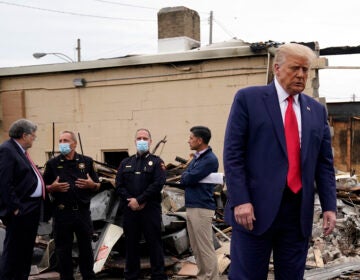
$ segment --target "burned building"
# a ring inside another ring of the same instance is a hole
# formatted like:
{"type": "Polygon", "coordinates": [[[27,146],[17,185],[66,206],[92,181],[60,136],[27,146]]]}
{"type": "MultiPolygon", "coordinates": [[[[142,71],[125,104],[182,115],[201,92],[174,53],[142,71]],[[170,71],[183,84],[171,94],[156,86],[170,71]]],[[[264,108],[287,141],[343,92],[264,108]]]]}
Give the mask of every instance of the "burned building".
{"type": "MultiPolygon", "coordinates": [[[[7,136],[7,131],[11,122],[19,118],[28,118],[38,124],[38,139],[31,152],[36,165],[43,166],[53,149],[53,130],[58,135],[59,131],[68,129],[81,133],[82,145],[85,153],[98,161],[105,162],[116,167],[121,159],[134,152],[133,135],[138,128],[147,127],[152,131],[154,143],[167,136],[167,143],[161,154],[166,163],[172,163],[176,155],[188,155],[188,148],[185,142],[189,128],[200,124],[210,127],[213,132],[212,147],[222,163],[222,149],[226,120],[235,92],[240,88],[253,85],[263,85],[272,79],[272,62],[271,45],[247,43],[241,40],[236,40],[199,47],[199,28],[196,12],[180,7],[159,10],[159,48],[163,51],[152,55],[135,55],[116,58],[80,62],[6,68],[0,68],[0,135],[4,141],[7,136]],[[175,14],[182,24],[168,24],[167,13],[175,14]],[[163,31],[165,27],[175,28],[175,38],[163,31]],[[171,51],[172,47],[180,45],[177,49],[171,51]]],[[[319,58],[310,74],[306,93],[316,97],[317,89],[317,70],[326,65],[326,59],[319,58]]]]}

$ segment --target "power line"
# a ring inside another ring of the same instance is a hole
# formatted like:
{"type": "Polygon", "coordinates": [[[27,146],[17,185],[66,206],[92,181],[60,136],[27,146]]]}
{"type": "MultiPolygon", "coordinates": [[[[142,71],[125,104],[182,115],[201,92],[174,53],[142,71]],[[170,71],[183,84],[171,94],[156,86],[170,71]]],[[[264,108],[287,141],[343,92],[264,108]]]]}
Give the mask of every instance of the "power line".
{"type": "Polygon", "coordinates": [[[219,21],[214,18],[213,19],[213,20],[224,32],[232,38],[233,38],[237,37],[231,32],[226,29],[219,21]]]}
{"type": "Polygon", "coordinates": [[[93,0],[96,1],[106,3],[118,5],[123,6],[138,8],[146,9],[157,10],[155,11],[159,10],[157,8],[141,6],[129,4],[126,4],[118,2],[103,0],[93,0]]]}
{"type": "Polygon", "coordinates": [[[148,35],[148,36],[144,38],[144,37],[140,40],[134,42],[130,42],[126,45],[124,45],[115,49],[109,50],[107,50],[92,56],[93,57],[88,57],[88,59],[95,59],[96,57],[103,56],[111,55],[113,53],[120,53],[120,54],[120,56],[123,56],[123,54],[121,54],[122,53],[126,50],[127,50],[131,47],[132,49],[136,49],[137,47],[145,42],[147,42],[153,37],[148,35]]]}
{"type": "MultiPolygon", "coordinates": [[[[138,8],[144,9],[148,9],[158,11],[162,8],[156,8],[145,6],[135,5],[131,4],[127,4],[115,1],[103,0],[93,0],[96,1],[106,3],[118,5],[123,6],[138,8]]],[[[196,10],[197,13],[206,15],[210,14],[207,12],[200,12],[196,10]]]]}
{"type": "Polygon", "coordinates": [[[31,6],[13,3],[8,2],[4,1],[0,1],[0,4],[10,5],[19,7],[49,12],[56,13],[65,14],[74,16],[78,16],[95,18],[113,20],[132,21],[152,22],[155,22],[156,20],[141,19],[127,18],[114,17],[102,16],[87,14],[78,13],[74,12],[62,11],[51,9],[44,8],[31,6]]]}

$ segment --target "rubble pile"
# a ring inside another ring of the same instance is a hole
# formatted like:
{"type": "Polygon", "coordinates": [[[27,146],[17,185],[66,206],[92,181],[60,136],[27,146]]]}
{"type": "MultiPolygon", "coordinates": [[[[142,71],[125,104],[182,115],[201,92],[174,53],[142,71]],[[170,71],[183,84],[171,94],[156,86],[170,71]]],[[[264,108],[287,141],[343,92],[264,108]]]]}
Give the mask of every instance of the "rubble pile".
{"type": "MultiPolygon", "coordinates": [[[[347,275],[348,279],[357,279],[355,275],[360,273],[360,242],[358,237],[360,233],[359,209],[360,205],[360,185],[355,175],[340,174],[337,178],[338,211],[336,228],[330,236],[323,236],[321,211],[319,199],[315,198],[313,232],[307,257],[305,279],[334,279],[340,275],[347,275]]],[[[91,209],[94,228],[93,244],[95,260],[94,269],[96,273],[106,270],[123,270],[125,265],[125,257],[123,231],[121,227],[122,221],[122,214],[120,202],[116,196],[114,187],[115,183],[116,170],[106,166],[99,164],[97,170],[102,182],[100,192],[94,196],[91,202],[91,209]]],[[[166,256],[165,263],[169,276],[194,277],[197,272],[196,263],[192,254],[186,228],[186,213],[184,205],[184,190],[174,187],[190,161],[177,157],[178,165],[171,164],[167,166],[167,184],[163,187],[162,216],[162,236],[166,256]]],[[[224,185],[217,185],[214,194],[217,203],[217,207],[213,221],[214,244],[218,257],[219,271],[225,275],[230,264],[230,251],[231,229],[224,221],[224,207],[226,199],[226,189],[224,185]]],[[[32,275],[34,275],[53,270],[56,266],[56,259],[54,255],[54,243],[52,239],[52,229],[51,224],[42,224],[39,228],[39,234],[34,252],[32,275]]],[[[141,245],[143,249],[141,266],[145,274],[150,267],[146,245],[144,241],[141,245]]],[[[78,258],[76,244],[74,243],[73,257],[75,265],[78,258]]],[[[1,246],[5,233],[3,225],[0,229],[0,238],[1,246]]],[[[272,262],[270,268],[270,275],[272,271],[272,262]]]]}
{"type": "MultiPolygon", "coordinates": [[[[186,213],[184,195],[184,190],[176,187],[176,183],[187,166],[191,159],[185,160],[176,156],[176,160],[181,164],[177,165],[170,164],[166,166],[167,172],[167,182],[163,189],[162,194],[163,197],[162,202],[162,238],[164,243],[165,257],[165,263],[169,275],[195,276],[197,272],[196,264],[192,254],[186,227],[186,213]]],[[[214,231],[214,245],[217,250],[218,254],[220,270],[224,273],[230,264],[229,253],[229,237],[222,230],[229,231],[229,227],[224,223],[223,216],[223,207],[226,197],[223,193],[223,189],[224,185],[217,185],[214,193],[218,203],[213,225],[214,231]]],[[[123,247],[123,237],[121,237],[113,247],[104,265],[103,269],[124,269],[125,262],[124,261],[125,253],[123,247]]],[[[143,244],[143,255],[141,267],[145,270],[151,267],[147,257],[146,244],[143,244]]],[[[100,209],[95,201],[103,201],[99,204],[104,204],[104,200],[98,198],[102,195],[98,194],[97,197],[93,197],[91,211],[94,208],[100,209]]],[[[121,225],[121,211],[118,210],[113,221],[117,225],[121,225]]],[[[108,190],[112,195],[113,190],[108,190]]],[[[115,204],[119,202],[115,199],[115,204]]],[[[113,204],[110,208],[114,208],[113,204]]],[[[100,243],[102,238],[100,235],[100,243]]]]}
{"type": "Polygon", "coordinates": [[[322,222],[321,215],[321,210],[319,201],[317,200],[315,204],[315,213],[312,236],[306,264],[308,268],[323,267],[329,264],[342,262],[344,257],[356,256],[360,248],[357,239],[358,234],[360,233],[357,224],[359,221],[352,206],[347,205],[342,202],[342,200],[338,199],[338,203],[337,224],[332,234],[328,236],[323,236],[322,222]]]}
{"type": "Polygon", "coordinates": [[[336,226],[332,234],[328,236],[323,236],[320,201],[316,196],[314,208],[314,219],[312,237],[306,263],[306,270],[304,279],[341,279],[359,279],[360,263],[360,222],[359,218],[360,204],[360,185],[358,181],[357,176],[353,174],[340,172],[336,177],[337,198],[337,219],[336,226]]]}

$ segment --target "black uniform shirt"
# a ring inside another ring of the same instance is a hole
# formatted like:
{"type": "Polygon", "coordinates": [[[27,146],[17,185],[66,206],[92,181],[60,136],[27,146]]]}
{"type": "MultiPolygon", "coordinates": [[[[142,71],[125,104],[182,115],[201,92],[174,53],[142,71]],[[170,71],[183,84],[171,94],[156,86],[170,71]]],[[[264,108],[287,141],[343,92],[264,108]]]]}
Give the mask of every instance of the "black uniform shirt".
{"type": "Polygon", "coordinates": [[[122,161],[118,170],[116,178],[116,188],[117,192],[123,200],[130,198],[136,198],[139,204],[146,202],[161,202],[161,191],[166,180],[166,175],[164,163],[160,157],[147,153],[140,156],[137,154],[127,158],[122,161]]]}
{"type": "Polygon", "coordinates": [[[67,160],[62,154],[50,160],[46,163],[45,170],[43,175],[45,184],[48,185],[52,184],[56,179],[59,175],[59,182],[68,182],[70,185],[70,189],[66,192],[52,192],[51,194],[53,197],[56,204],[68,204],[79,203],[88,204],[95,192],[91,189],[81,189],[75,186],[75,181],[79,178],[83,179],[87,179],[87,173],[91,177],[94,182],[99,182],[98,177],[94,169],[94,164],[92,158],[75,153],[74,160],[67,160]]]}

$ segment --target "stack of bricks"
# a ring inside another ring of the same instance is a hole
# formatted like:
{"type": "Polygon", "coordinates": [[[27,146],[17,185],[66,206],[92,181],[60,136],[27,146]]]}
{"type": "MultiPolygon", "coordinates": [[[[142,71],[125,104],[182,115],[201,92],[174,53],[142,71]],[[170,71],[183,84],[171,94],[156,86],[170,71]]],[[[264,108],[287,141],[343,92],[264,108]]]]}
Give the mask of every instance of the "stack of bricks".
{"type": "Polygon", "coordinates": [[[196,41],[200,41],[200,19],[199,15],[196,11],[189,9],[185,7],[173,7],[169,8],[165,8],[161,9],[158,13],[158,39],[172,38],[177,37],[187,37],[192,39],[196,41]]]}

